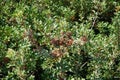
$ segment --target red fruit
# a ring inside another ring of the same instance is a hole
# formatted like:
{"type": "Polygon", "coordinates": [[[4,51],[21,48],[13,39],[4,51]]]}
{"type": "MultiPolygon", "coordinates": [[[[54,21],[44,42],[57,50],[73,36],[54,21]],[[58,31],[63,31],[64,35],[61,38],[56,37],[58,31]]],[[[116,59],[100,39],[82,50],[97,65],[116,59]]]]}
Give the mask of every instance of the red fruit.
{"type": "Polygon", "coordinates": [[[71,46],[73,43],[73,39],[69,39],[66,43],[67,46],[71,46]]]}
{"type": "Polygon", "coordinates": [[[75,20],[75,16],[73,16],[75,15],[71,16],[70,20],[73,21],[75,20]]]}
{"type": "Polygon", "coordinates": [[[87,37],[85,36],[83,36],[79,39],[82,41],[87,42],[87,37]]]}
{"type": "Polygon", "coordinates": [[[88,41],[86,36],[82,36],[80,39],[81,43],[80,41],[80,44],[83,45],[88,41]]]}
{"type": "Polygon", "coordinates": [[[58,45],[59,44],[59,40],[54,38],[55,39],[53,39],[49,42],[54,45],[58,45]]]}
{"type": "Polygon", "coordinates": [[[6,64],[10,62],[10,58],[6,57],[3,58],[3,63],[6,64]]]}
{"type": "Polygon", "coordinates": [[[21,70],[26,70],[27,68],[27,66],[26,65],[22,65],[21,68],[21,70]]]}
{"type": "Polygon", "coordinates": [[[64,45],[65,43],[65,38],[60,38],[59,45],[64,45]]]}
{"type": "Polygon", "coordinates": [[[64,42],[60,40],[59,43],[59,45],[63,45],[64,43],[64,42]]]}

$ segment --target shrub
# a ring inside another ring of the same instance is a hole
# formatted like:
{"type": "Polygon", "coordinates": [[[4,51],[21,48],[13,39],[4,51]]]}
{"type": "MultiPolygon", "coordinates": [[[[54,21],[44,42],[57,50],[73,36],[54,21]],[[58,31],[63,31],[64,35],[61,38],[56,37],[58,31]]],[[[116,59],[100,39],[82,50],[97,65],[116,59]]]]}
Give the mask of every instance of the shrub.
{"type": "Polygon", "coordinates": [[[119,33],[120,7],[119,1],[113,0],[110,1],[106,0],[97,0],[99,1],[91,0],[57,0],[59,1],[53,0],[28,0],[30,1],[24,0],[10,0],[6,1],[1,1],[0,6],[1,11],[0,18],[0,79],[5,80],[13,79],[18,80],[65,80],[63,79],[70,80],[83,80],[87,79],[89,80],[100,79],[104,80],[115,79],[120,79],[119,71],[120,73],[119,52],[119,33]]]}

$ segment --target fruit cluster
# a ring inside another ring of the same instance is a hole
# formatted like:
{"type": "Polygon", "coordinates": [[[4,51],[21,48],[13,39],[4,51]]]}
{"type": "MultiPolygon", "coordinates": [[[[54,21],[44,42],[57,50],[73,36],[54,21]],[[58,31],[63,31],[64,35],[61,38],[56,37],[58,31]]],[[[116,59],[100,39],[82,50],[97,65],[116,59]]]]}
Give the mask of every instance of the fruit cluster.
{"type": "Polygon", "coordinates": [[[67,33],[63,32],[61,34],[63,35],[59,38],[55,38],[51,39],[51,42],[49,42],[55,46],[71,46],[73,44],[72,33],[70,32],[65,32],[67,33]]]}

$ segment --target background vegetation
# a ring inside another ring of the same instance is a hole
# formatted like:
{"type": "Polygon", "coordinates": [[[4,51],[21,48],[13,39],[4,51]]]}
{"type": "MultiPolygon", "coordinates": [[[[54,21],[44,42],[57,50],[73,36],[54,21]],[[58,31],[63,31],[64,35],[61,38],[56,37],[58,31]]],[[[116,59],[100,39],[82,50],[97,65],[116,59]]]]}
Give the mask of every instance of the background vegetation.
{"type": "Polygon", "coordinates": [[[118,46],[119,42],[118,37],[119,39],[120,15],[120,0],[0,0],[0,79],[3,80],[109,80],[120,79],[120,56],[118,46]]]}

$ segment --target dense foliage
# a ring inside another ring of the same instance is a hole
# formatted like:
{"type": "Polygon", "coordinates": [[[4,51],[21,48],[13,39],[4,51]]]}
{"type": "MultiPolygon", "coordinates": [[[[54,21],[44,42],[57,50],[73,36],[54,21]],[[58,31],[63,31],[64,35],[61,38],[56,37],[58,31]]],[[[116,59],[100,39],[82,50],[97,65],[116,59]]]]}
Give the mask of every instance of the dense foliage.
{"type": "Polygon", "coordinates": [[[0,0],[0,79],[5,80],[109,80],[120,79],[120,54],[118,46],[119,42],[120,26],[120,0],[0,0]]]}

